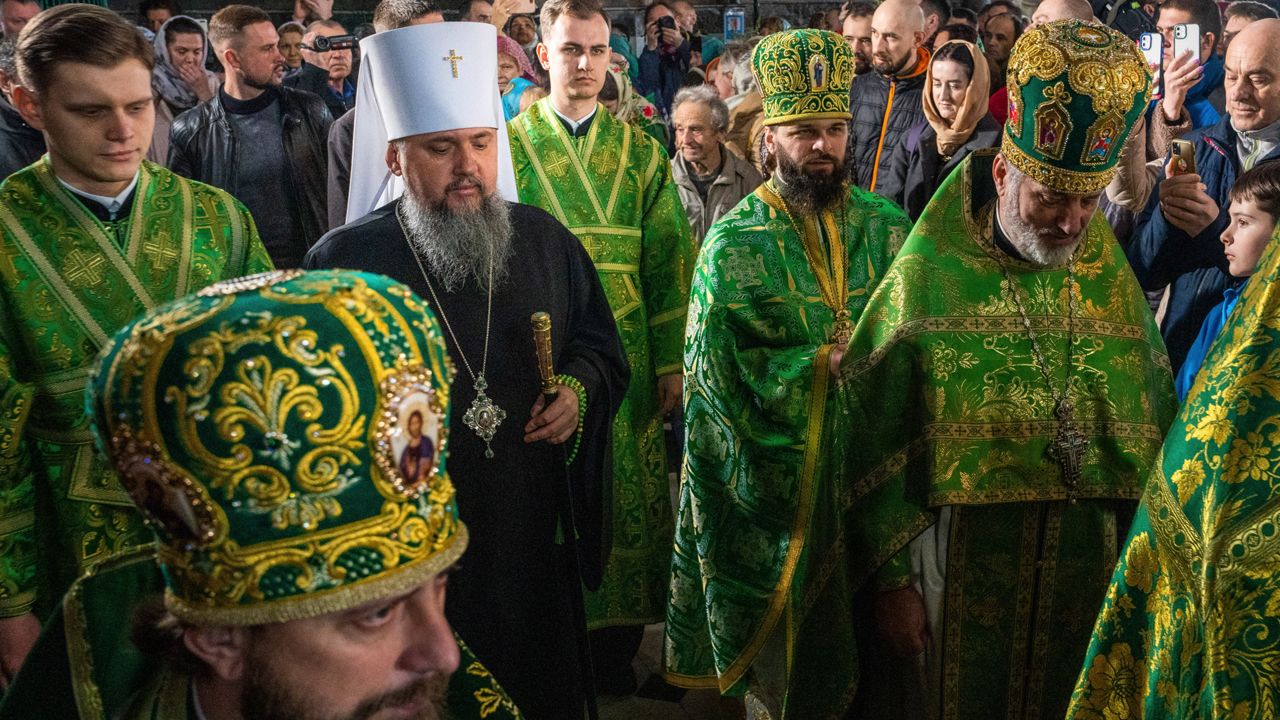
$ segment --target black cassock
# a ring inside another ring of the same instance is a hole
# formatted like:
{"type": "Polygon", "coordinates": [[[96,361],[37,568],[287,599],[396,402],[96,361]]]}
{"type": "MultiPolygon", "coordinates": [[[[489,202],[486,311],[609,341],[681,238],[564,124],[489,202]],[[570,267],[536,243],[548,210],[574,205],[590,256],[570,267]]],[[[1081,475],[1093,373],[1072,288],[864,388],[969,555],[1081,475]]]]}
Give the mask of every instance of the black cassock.
{"type": "MultiPolygon", "coordinates": [[[[579,590],[566,568],[564,545],[557,543],[560,488],[565,484],[564,451],[573,445],[526,444],[522,435],[541,388],[529,317],[538,310],[550,313],[556,372],[571,375],[585,386],[588,402],[580,451],[570,470],[584,583],[597,586],[608,551],[609,441],[612,421],[627,387],[629,371],[609,305],[590,259],[575,236],[548,214],[531,206],[509,203],[514,236],[508,276],[494,292],[486,393],[507,415],[492,440],[493,458],[485,458],[485,444],[462,419],[477,394],[453,338],[441,328],[456,368],[446,466],[457,490],[458,510],[470,533],[470,544],[450,582],[446,610],[450,622],[530,719],[581,717],[582,692],[570,593],[579,590]]],[[[487,292],[475,281],[449,294],[434,275],[431,282],[441,301],[435,304],[395,214],[398,200],[326,235],[308,252],[303,266],[309,269],[346,268],[380,273],[408,285],[432,307],[443,327],[445,316],[473,369],[480,373],[485,343],[487,292]]]]}

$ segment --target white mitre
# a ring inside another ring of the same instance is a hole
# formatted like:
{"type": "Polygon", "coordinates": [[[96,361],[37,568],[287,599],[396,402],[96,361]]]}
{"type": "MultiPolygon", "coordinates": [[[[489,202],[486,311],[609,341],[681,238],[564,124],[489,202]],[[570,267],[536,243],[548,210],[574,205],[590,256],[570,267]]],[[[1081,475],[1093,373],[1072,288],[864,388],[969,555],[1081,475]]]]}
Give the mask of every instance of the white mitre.
{"type": "Polygon", "coordinates": [[[452,22],[417,25],[377,33],[361,41],[361,65],[355,110],[351,174],[346,217],[348,223],[401,196],[405,183],[387,168],[385,157],[388,142],[418,134],[478,127],[496,128],[498,137],[498,193],[508,201],[518,200],[511,153],[497,80],[497,52],[496,29],[489,24],[452,22]]]}

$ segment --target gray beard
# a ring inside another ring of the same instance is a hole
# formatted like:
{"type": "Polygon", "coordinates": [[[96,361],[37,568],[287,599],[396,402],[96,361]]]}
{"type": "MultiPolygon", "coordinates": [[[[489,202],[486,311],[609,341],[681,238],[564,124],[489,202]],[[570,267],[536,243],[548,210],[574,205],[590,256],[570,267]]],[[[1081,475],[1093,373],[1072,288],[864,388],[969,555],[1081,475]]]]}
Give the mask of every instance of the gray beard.
{"type": "Polygon", "coordinates": [[[1009,190],[1005,198],[998,200],[997,215],[1003,232],[1006,238],[1026,260],[1040,267],[1065,267],[1072,259],[1083,238],[1084,228],[1076,242],[1068,246],[1058,247],[1041,241],[1039,231],[1020,217],[1019,187],[1025,176],[1015,175],[1011,167],[1009,190]]]}
{"type": "Polygon", "coordinates": [[[491,273],[494,288],[498,286],[507,278],[511,249],[512,227],[506,202],[498,194],[489,195],[477,209],[460,212],[454,211],[444,206],[428,207],[421,204],[407,191],[399,203],[398,214],[409,242],[447,292],[458,291],[469,280],[474,280],[479,287],[489,289],[491,273]]]}

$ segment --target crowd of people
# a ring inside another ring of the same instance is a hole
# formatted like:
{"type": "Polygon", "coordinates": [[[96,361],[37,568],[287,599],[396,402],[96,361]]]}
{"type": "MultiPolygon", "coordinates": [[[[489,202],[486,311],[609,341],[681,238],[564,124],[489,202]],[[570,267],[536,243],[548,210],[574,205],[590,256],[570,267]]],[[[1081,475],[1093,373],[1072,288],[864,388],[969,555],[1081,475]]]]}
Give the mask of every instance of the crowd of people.
{"type": "Polygon", "coordinates": [[[532,11],[518,0],[379,0],[368,24],[341,23],[332,0],[298,0],[284,17],[241,3],[195,18],[169,0],[144,0],[130,19],[95,4],[0,1],[0,660],[0,718],[595,718],[598,699],[637,693],[635,662],[646,628],[662,624],[663,673],[644,692],[669,698],[693,688],[718,692],[724,718],[1049,718],[1271,718],[1280,704],[1280,589],[1275,512],[1280,463],[1280,17],[1269,2],[1045,0],[1033,8],[1002,0],[971,9],[936,0],[850,0],[795,27],[783,16],[760,17],[746,36],[718,38],[691,0],[651,0],[631,24],[593,0],[547,0],[532,11]]]}

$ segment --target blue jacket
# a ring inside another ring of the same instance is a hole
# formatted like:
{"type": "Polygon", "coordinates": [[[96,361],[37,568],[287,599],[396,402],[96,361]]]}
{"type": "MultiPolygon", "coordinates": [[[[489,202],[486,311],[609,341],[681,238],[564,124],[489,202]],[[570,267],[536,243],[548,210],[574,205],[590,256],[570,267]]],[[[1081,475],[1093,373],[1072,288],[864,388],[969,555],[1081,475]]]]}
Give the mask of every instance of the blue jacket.
{"type": "Polygon", "coordinates": [[[1211,310],[1200,330],[1184,362],[1175,379],[1175,389],[1180,403],[1184,402],[1189,391],[1214,342],[1221,332],[1237,303],[1246,283],[1242,282],[1228,287],[1224,292],[1224,299],[1211,310]]]}
{"type": "MultiPolygon", "coordinates": [[[[1158,290],[1171,284],[1169,302],[1161,328],[1175,375],[1181,367],[1207,315],[1220,300],[1231,281],[1219,238],[1228,221],[1229,192],[1241,170],[1236,147],[1236,134],[1230,124],[1230,116],[1224,116],[1217,124],[1188,133],[1185,137],[1195,143],[1196,166],[1207,193],[1219,206],[1219,216],[1203,231],[1193,238],[1169,224],[1161,212],[1158,186],[1153,188],[1148,205],[1135,223],[1133,238],[1125,251],[1136,277],[1144,290],[1158,290]]],[[[1280,158],[1279,147],[1259,162],[1265,162],[1280,158]]]]}
{"type": "Polygon", "coordinates": [[[651,98],[665,121],[670,118],[671,103],[676,93],[682,86],[690,67],[690,48],[688,42],[684,42],[676,50],[674,56],[664,56],[657,50],[650,51],[646,45],[639,59],[639,76],[636,88],[640,93],[651,98]]]}

